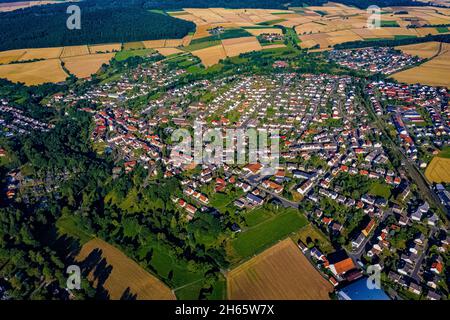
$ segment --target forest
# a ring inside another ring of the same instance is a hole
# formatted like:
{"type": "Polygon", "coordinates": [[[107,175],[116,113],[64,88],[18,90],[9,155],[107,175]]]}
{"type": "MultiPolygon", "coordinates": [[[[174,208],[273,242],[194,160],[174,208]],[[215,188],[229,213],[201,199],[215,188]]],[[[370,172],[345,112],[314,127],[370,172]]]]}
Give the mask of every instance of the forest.
{"type": "Polygon", "coordinates": [[[123,2],[100,0],[87,0],[77,4],[81,10],[81,30],[69,30],[66,26],[66,21],[69,16],[66,12],[68,4],[58,4],[43,6],[39,6],[8,12],[0,13],[0,51],[14,49],[40,47],[49,47],[71,45],[79,45],[99,43],[125,42],[169,38],[181,38],[190,32],[195,30],[195,25],[191,22],[174,18],[164,14],[157,13],[142,9],[142,3],[127,0],[123,2]]]}

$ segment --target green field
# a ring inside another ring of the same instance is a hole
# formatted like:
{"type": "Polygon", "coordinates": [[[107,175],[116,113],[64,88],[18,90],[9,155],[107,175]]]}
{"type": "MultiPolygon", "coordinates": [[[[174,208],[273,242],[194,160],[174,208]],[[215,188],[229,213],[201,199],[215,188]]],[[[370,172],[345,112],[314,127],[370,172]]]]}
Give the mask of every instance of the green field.
{"type": "Polygon", "coordinates": [[[266,22],[257,23],[257,25],[266,26],[274,25],[278,23],[286,21],[286,19],[273,19],[275,20],[264,21],[266,22]]]}
{"type": "Polygon", "coordinates": [[[383,27],[400,27],[400,26],[396,21],[382,20],[380,26],[383,27]]]}
{"type": "Polygon", "coordinates": [[[118,61],[123,61],[131,57],[135,57],[138,56],[142,57],[153,53],[156,51],[152,49],[138,49],[136,50],[124,50],[119,52],[115,55],[115,59],[118,61]]]}
{"type": "Polygon", "coordinates": [[[391,187],[386,184],[378,182],[374,182],[371,187],[369,191],[370,194],[377,196],[382,197],[387,200],[390,198],[391,194],[391,187]]]}
{"type": "Polygon", "coordinates": [[[79,216],[71,215],[63,215],[57,220],[56,225],[59,235],[67,235],[80,240],[81,245],[85,243],[94,238],[94,235],[87,230],[83,227],[83,223],[80,221],[79,216]]]}
{"type": "Polygon", "coordinates": [[[447,146],[443,148],[438,155],[439,157],[444,158],[450,158],[450,146],[447,146]]]}
{"type": "Polygon", "coordinates": [[[295,232],[307,224],[307,219],[295,209],[290,208],[282,210],[285,212],[276,214],[275,216],[256,225],[238,234],[237,238],[231,241],[231,262],[237,262],[258,253],[279,240],[284,238],[293,232],[295,232]]]}
{"type": "Polygon", "coordinates": [[[263,207],[261,207],[244,214],[244,217],[248,227],[252,227],[268,219],[274,215],[274,213],[267,209],[263,207]]]}
{"type": "Polygon", "coordinates": [[[449,32],[449,31],[448,27],[436,27],[436,30],[440,33],[445,33],[449,32]]]}

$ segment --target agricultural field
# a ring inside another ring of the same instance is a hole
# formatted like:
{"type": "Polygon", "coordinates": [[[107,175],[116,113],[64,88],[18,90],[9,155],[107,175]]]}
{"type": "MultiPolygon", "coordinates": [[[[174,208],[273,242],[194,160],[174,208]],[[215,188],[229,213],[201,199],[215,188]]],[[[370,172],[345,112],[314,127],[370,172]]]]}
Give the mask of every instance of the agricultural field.
{"type": "Polygon", "coordinates": [[[124,43],[123,45],[123,49],[126,50],[133,50],[146,48],[145,44],[143,42],[137,41],[139,42],[132,42],[124,43]]]}
{"type": "Polygon", "coordinates": [[[162,39],[163,40],[156,40],[142,41],[143,45],[144,43],[145,48],[149,49],[160,48],[165,46],[165,44],[166,40],[162,39]]]}
{"type": "Polygon", "coordinates": [[[203,64],[207,67],[208,67],[217,63],[222,59],[224,59],[227,57],[224,49],[222,45],[216,45],[218,46],[214,46],[194,51],[190,52],[194,55],[200,58],[203,64]]]}
{"type": "Polygon", "coordinates": [[[439,52],[441,44],[438,42],[428,42],[424,43],[421,43],[409,45],[395,47],[395,49],[400,50],[405,53],[416,56],[426,59],[430,58],[434,56],[439,52]]]}
{"type": "Polygon", "coordinates": [[[38,59],[42,59],[45,60],[50,59],[59,58],[64,48],[60,47],[56,47],[52,48],[46,48],[30,49],[26,49],[25,53],[16,61],[26,61],[38,59]]]}
{"type": "Polygon", "coordinates": [[[256,37],[243,37],[245,38],[226,39],[222,40],[222,44],[225,50],[225,52],[228,57],[232,57],[237,56],[243,53],[254,51],[258,51],[262,49],[262,47],[256,37]]]}
{"type": "Polygon", "coordinates": [[[62,68],[61,63],[59,59],[49,59],[51,60],[46,60],[27,63],[21,63],[4,65],[0,65],[0,78],[6,78],[13,82],[21,82],[27,85],[35,85],[45,83],[55,83],[64,81],[68,76],[62,68]]]}
{"type": "Polygon", "coordinates": [[[26,49],[18,49],[16,50],[11,50],[0,52],[0,64],[8,64],[8,63],[16,61],[20,59],[20,57],[26,53],[26,49]]]}
{"type": "Polygon", "coordinates": [[[256,28],[247,28],[249,29],[245,29],[254,36],[258,36],[262,34],[283,34],[282,30],[278,28],[260,28],[262,29],[256,28]]]}
{"type": "Polygon", "coordinates": [[[79,78],[85,78],[90,76],[98,71],[103,64],[108,64],[110,60],[114,57],[114,53],[105,53],[101,54],[92,54],[83,56],[79,56],[71,57],[63,59],[64,65],[69,71],[72,74],[79,78]]]}
{"type": "Polygon", "coordinates": [[[137,50],[124,50],[117,53],[116,52],[115,59],[118,61],[122,61],[127,59],[131,57],[140,56],[145,56],[151,54],[155,52],[155,50],[151,49],[139,49],[137,50]]]}
{"type": "Polygon", "coordinates": [[[176,54],[182,53],[185,51],[180,50],[180,49],[168,47],[163,47],[165,48],[156,48],[155,50],[159,52],[161,55],[166,56],[170,56],[176,54]]]}
{"type": "Polygon", "coordinates": [[[425,171],[425,175],[428,180],[433,183],[450,183],[450,147],[442,151],[436,156],[432,160],[429,164],[425,171]]]}
{"type": "Polygon", "coordinates": [[[227,276],[228,298],[234,300],[329,300],[329,293],[333,290],[333,286],[325,279],[320,274],[298,248],[291,239],[287,239],[280,242],[248,261],[229,272],[227,276]]]}
{"type": "Polygon", "coordinates": [[[64,47],[60,56],[60,58],[65,58],[75,56],[87,55],[90,54],[89,49],[87,45],[83,45],[81,46],[70,46],[64,47]]]}
{"type": "Polygon", "coordinates": [[[17,2],[12,2],[0,3],[0,12],[8,12],[26,8],[34,6],[44,5],[51,4],[57,4],[59,3],[68,1],[69,0],[47,1],[23,1],[17,0],[17,2]]]}
{"type": "Polygon", "coordinates": [[[88,263],[95,259],[100,260],[94,269],[90,271],[88,277],[93,282],[96,287],[99,283],[103,282],[102,286],[106,289],[109,295],[111,300],[119,300],[127,292],[133,296],[140,300],[175,300],[175,295],[165,284],[149,273],[115,247],[99,239],[93,239],[82,246],[81,250],[75,259],[80,263],[86,262],[88,263]],[[99,262],[104,259],[105,263],[99,262]]]}
{"type": "Polygon", "coordinates": [[[297,231],[307,224],[306,217],[302,215],[295,209],[289,208],[289,209],[280,210],[280,212],[267,219],[263,218],[260,219],[261,222],[255,224],[239,233],[235,239],[228,243],[227,250],[231,263],[236,263],[245,259],[263,250],[277,241],[288,236],[290,234],[297,231]]]}
{"type": "Polygon", "coordinates": [[[89,46],[89,50],[91,54],[98,53],[108,53],[117,52],[121,50],[122,44],[118,43],[114,44],[110,44],[98,45],[93,45],[89,46]]]}
{"type": "Polygon", "coordinates": [[[449,62],[450,56],[450,45],[444,42],[440,51],[436,57],[418,66],[392,75],[391,77],[398,81],[411,84],[418,83],[435,86],[444,86],[450,89],[450,78],[448,75],[450,72],[450,66],[449,62]]]}

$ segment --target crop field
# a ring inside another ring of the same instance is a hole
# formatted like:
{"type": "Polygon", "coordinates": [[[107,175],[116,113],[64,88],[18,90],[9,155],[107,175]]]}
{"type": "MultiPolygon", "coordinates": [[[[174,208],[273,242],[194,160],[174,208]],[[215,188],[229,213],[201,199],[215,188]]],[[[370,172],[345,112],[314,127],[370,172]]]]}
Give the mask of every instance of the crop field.
{"type": "Polygon", "coordinates": [[[130,50],[141,49],[146,48],[145,44],[143,42],[139,41],[135,42],[131,42],[125,43],[123,45],[123,49],[126,50],[130,50]]]}
{"type": "Polygon", "coordinates": [[[450,44],[444,43],[442,47],[439,55],[432,59],[416,67],[402,71],[391,76],[398,81],[408,83],[420,83],[428,85],[439,86],[444,86],[450,89],[450,78],[448,75],[450,72],[450,65],[448,62],[450,58],[450,44]]]}
{"type": "Polygon", "coordinates": [[[232,300],[325,300],[329,300],[329,293],[333,290],[333,286],[325,279],[319,273],[301,252],[291,239],[286,239],[273,246],[260,254],[229,272],[227,276],[228,298],[232,300]]]}
{"type": "Polygon", "coordinates": [[[222,59],[226,59],[226,54],[224,49],[222,45],[220,45],[222,44],[210,47],[190,52],[194,55],[201,59],[202,63],[207,67],[213,65],[217,63],[222,59]]]}
{"type": "Polygon", "coordinates": [[[237,56],[243,53],[254,51],[258,51],[262,49],[260,44],[256,37],[244,37],[242,38],[230,39],[222,40],[223,45],[227,56],[232,57],[237,56]]]}
{"type": "Polygon", "coordinates": [[[164,46],[167,47],[177,47],[182,45],[183,43],[183,39],[167,39],[164,46]]]}
{"type": "Polygon", "coordinates": [[[37,59],[45,59],[43,60],[50,59],[59,58],[62,52],[63,48],[61,47],[56,47],[52,48],[46,48],[30,49],[26,49],[25,53],[17,60],[20,61],[25,61],[37,59]]]}
{"type": "Polygon", "coordinates": [[[259,252],[279,240],[298,230],[307,224],[306,218],[294,209],[290,208],[278,213],[269,219],[265,219],[260,223],[252,226],[238,234],[236,238],[229,243],[227,249],[230,260],[234,263],[241,261],[259,252]]]}
{"type": "Polygon", "coordinates": [[[114,44],[95,45],[89,46],[89,49],[91,54],[96,53],[108,53],[117,52],[121,50],[122,44],[118,43],[114,44]]]}
{"type": "Polygon", "coordinates": [[[116,53],[115,58],[118,61],[122,61],[127,59],[131,57],[140,56],[145,56],[153,53],[156,51],[153,49],[139,49],[137,50],[124,50],[116,53]]]}
{"type": "Polygon", "coordinates": [[[450,157],[444,157],[440,154],[432,159],[425,172],[425,176],[430,182],[441,183],[450,183],[450,157]]]}
{"type": "Polygon", "coordinates": [[[105,259],[105,264],[98,261],[95,268],[89,274],[89,279],[94,282],[94,286],[98,285],[100,281],[104,282],[103,286],[107,291],[112,300],[119,300],[127,292],[134,296],[140,300],[175,300],[175,295],[165,284],[149,273],[115,247],[99,239],[94,239],[84,244],[76,259],[81,263],[86,260],[92,262],[96,255],[101,255],[101,259],[105,259]]]}
{"type": "Polygon", "coordinates": [[[79,78],[86,78],[97,72],[103,64],[108,64],[110,60],[114,57],[114,53],[104,53],[102,54],[93,54],[82,56],[78,56],[62,59],[66,68],[74,75],[79,78]]]}
{"type": "Polygon", "coordinates": [[[152,48],[152,49],[156,48],[160,48],[165,46],[165,44],[166,40],[162,39],[163,40],[156,40],[142,41],[143,45],[144,43],[145,48],[149,49],[152,48]]]}
{"type": "Polygon", "coordinates": [[[161,55],[166,56],[170,56],[174,54],[182,53],[185,52],[181,50],[176,48],[165,47],[163,48],[156,48],[155,50],[159,52],[161,55]]]}
{"type": "Polygon", "coordinates": [[[439,52],[440,44],[439,42],[427,42],[425,43],[421,43],[409,45],[395,47],[395,49],[403,51],[405,53],[423,58],[430,58],[434,56],[439,52]]]}
{"type": "Polygon", "coordinates": [[[14,2],[0,3],[0,12],[8,12],[29,7],[41,5],[54,4],[60,3],[65,0],[51,1],[23,1],[17,0],[17,2],[14,2]]]}
{"type": "Polygon", "coordinates": [[[59,59],[50,59],[41,61],[26,63],[0,65],[0,78],[6,78],[13,82],[22,82],[28,85],[35,85],[45,83],[55,83],[64,81],[68,76],[61,67],[61,63],[59,59]]]}
{"type": "Polygon", "coordinates": [[[259,29],[255,28],[248,28],[250,29],[245,29],[254,36],[258,36],[262,34],[283,34],[282,30],[278,28],[263,28],[259,29]]]}
{"type": "Polygon", "coordinates": [[[27,49],[18,49],[16,50],[11,50],[0,52],[0,64],[6,64],[11,62],[16,61],[23,55],[25,54],[26,50],[27,49]]]}
{"type": "Polygon", "coordinates": [[[86,55],[90,54],[89,49],[87,45],[83,45],[81,46],[70,46],[64,47],[60,56],[60,58],[65,58],[75,56],[86,55]]]}

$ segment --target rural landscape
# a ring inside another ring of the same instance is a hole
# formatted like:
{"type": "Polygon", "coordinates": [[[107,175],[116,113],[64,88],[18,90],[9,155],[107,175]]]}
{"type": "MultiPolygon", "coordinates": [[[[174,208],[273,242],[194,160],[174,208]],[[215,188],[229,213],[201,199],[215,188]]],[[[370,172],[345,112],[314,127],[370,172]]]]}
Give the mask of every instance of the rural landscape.
{"type": "Polygon", "coordinates": [[[284,300],[449,300],[450,132],[450,1],[401,0],[304,0],[300,1],[214,0],[136,0],[28,1],[0,0],[0,225],[0,300],[213,300],[217,301],[284,300]],[[80,28],[69,29],[69,17],[80,18],[80,28]],[[69,10],[68,6],[79,8],[81,16],[69,10]]]}

